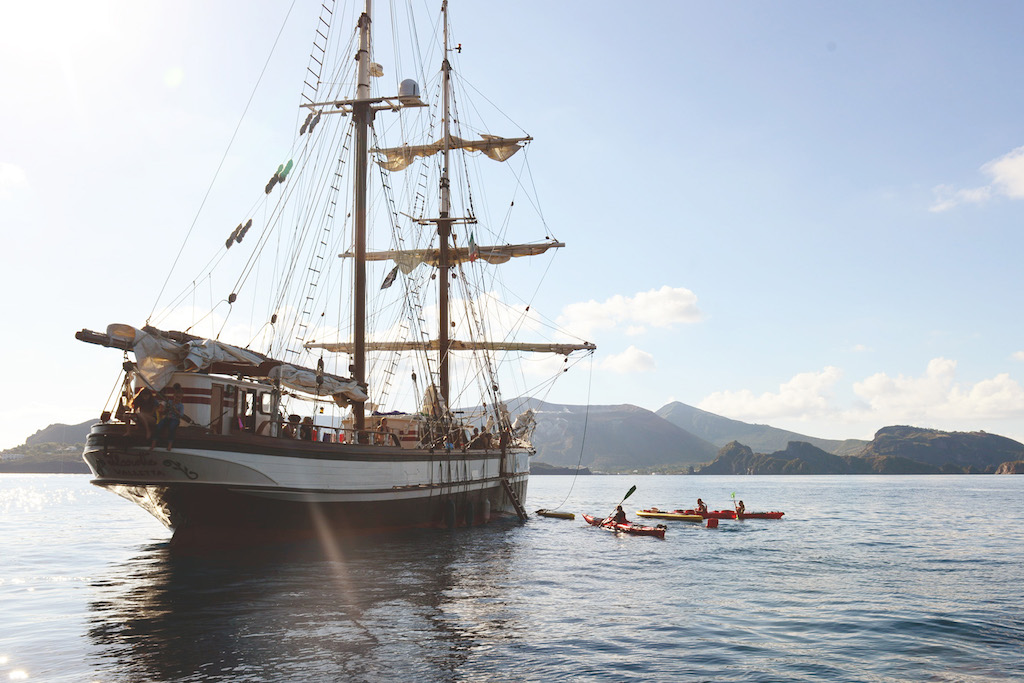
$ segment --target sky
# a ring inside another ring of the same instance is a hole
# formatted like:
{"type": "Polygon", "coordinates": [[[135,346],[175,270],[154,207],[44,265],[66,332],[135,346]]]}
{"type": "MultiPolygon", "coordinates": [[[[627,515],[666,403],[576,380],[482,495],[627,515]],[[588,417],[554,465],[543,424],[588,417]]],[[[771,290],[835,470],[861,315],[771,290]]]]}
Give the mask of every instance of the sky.
{"type": "MultiPolygon", "coordinates": [[[[957,431],[983,430],[1024,441],[1024,235],[1024,55],[1019,41],[1024,5],[1013,2],[581,2],[452,3],[453,23],[464,75],[532,136],[530,163],[547,226],[566,244],[545,284],[545,314],[599,346],[590,363],[577,365],[546,398],[563,404],[632,404],[654,410],[676,400],[724,416],[826,438],[869,438],[884,425],[903,424],[957,431]]],[[[3,287],[5,390],[0,397],[0,448],[13,447],[52,422],[75,424],[98,415],[117,385],[118,353],[74,340],[77,329],[144,323],[197,215],[222,209],[210,196],[228,196],[248,167],[274,164],[290,143],[319,3],[118,1],[26,3],[0,0],[0,283],[3,287]],[[223,155],[237,128],[242,150],[223,155]]]]}

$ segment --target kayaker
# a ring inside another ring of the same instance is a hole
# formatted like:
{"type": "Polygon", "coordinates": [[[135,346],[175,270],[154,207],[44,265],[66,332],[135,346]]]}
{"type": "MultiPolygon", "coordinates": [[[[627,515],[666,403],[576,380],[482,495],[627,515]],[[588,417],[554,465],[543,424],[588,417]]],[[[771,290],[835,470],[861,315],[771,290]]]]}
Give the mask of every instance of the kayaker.
{"type": "Polygon", "coordinates": [[[706,504],[699,497],[697,500],[697,505],[696,509],[698,513],[706,513],[708,509],[706,504]]]}
{"type": "Polygon", "coordinates": [[[736,507],[736,511],[739,516],[745,512],[745,506],[742,500],[740,500],[737,505],[736,507]]]}
{"type": "Polygon", "coordinates": [[[620,503],[617,507],[615,512],[606,521],[606,523],[615,524],[629,524],[625,513],[620,503]]]}

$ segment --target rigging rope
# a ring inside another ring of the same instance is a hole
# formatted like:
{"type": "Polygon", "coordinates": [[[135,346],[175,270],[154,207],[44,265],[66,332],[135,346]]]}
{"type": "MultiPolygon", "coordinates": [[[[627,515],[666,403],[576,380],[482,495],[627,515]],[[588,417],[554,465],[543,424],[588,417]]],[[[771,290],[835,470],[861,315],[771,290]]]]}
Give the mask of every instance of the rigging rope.
{"type": "Polygon", "coordinates": [[[254,98],[257,90],[266,72],[278,43],[297,0],[293,0],[284,19],[259,76],[227,146],[187,233],[177,254],[169,272],[158,294],[152,310],[147,318],[147,324],[152,317],[174,270],[197,223],[198,219],[218,177],[245,117],[254,98]]]}
{"type": "Polygon", "coordinates": [[[587,403],[583,429],[583,434],[581,438],[580,453],[575,472],[571,481],[569,489],[564,499],[559,505],[554,508],[547,508],[550,510],[558,510],[567,502],[571,494],[577,479],[582,461],[588,424],[593,372],[593,354],[591,351],[590,355],[591,359],[588,383],[587,403]]]}

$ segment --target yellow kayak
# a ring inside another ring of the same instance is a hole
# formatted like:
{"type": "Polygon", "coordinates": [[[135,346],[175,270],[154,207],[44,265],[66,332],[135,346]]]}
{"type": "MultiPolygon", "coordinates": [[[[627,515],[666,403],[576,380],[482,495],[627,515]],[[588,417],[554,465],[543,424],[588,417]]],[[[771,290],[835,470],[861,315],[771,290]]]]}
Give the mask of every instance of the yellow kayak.
{"type": "Polygon", "coordinates": [[[695,522],[699,523],[703,521],[703,517],[698,514],[687,514],[676,511],[663,511],[656,508],[635,511],[637,516],[670,520],[691,522],[695,522]]]}
{"type": "Polygon", "coordinates": [[[541,516],[572,520],[576,519],[574,513],[561,512],[549,511],[545,509],[539,509],[534,513],[541,516]]]}

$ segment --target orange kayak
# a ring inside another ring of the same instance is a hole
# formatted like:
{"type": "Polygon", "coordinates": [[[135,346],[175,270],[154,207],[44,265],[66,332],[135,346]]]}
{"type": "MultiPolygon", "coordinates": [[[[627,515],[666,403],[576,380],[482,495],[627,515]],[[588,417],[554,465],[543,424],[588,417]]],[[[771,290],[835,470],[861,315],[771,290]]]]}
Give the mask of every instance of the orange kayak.
{"type": "Polygon", "coordinates": [[[736,512],[733,510],[719,510],[699,512],[699,511],[689,509],[687,510],[677,510],[674,512],[685,514],[695,514],[700,515],[705,519],[711,518],[722,519],[736,519],[736,512]]]}
{"type": "Polygon", "coordinates": [[[780,511],[773,511],[769,512],[738,513],[738,519],[742,520],[745,519],[781,519],[785,513],[780,511]]]}
{"type": "Polygon", "coordinates": [[[664,539],[666,528],[664,525],[658,525],[653,527],[630,523],[622,524],[606,523],[604,518],[596,517],[591,515],[583,514],[583,518],[590,524],[618,532],[635,535],[652,536],[664,539]]]}

